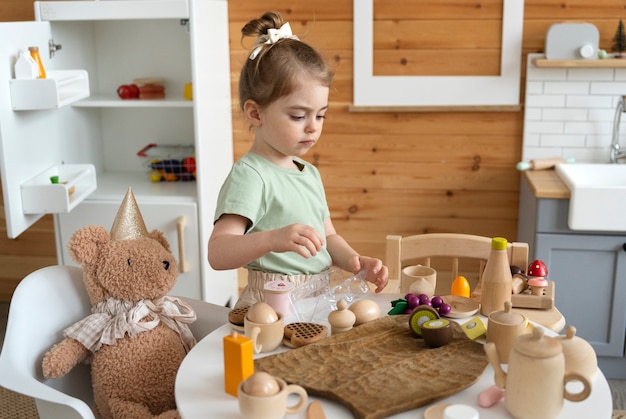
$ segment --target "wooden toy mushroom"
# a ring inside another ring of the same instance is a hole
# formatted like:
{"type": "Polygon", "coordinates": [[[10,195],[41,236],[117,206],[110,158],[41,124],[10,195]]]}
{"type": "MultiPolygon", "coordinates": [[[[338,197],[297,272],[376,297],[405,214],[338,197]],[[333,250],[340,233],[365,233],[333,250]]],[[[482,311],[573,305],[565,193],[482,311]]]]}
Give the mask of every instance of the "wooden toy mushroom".
{"type": "Polygon", "coordinates": [[[535,260],[529,265],[527,273],[528,273],[528,286],[530,287],[532,295],[543,295],[545,289],[548,285],[548,281],[544,278],[548,275],[548,271],[546,265],[540,260],[535,260]]]}

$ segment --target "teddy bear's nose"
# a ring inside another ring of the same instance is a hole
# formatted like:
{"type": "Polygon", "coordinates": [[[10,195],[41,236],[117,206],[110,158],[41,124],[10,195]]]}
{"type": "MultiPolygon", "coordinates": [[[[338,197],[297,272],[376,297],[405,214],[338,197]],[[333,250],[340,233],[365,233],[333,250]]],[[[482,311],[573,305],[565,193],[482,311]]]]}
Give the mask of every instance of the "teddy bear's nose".
{"type": "Polygon", "coordinates": [[[170,263],[167,261],[163,261],[163,264],[166,271],[169,269],[170,263]]]}

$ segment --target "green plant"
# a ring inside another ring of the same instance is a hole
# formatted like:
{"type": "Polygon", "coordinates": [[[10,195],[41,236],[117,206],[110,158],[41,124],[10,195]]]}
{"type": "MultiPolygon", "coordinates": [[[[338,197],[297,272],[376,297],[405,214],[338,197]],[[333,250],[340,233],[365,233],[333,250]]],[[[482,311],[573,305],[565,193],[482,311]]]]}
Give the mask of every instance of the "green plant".
{"type": "Polygon", "coordinates": [[[619,57],[621,58],[624,51],[626,51],[626,35],[623,23],[621,19],[620,20],[616,32],[613,39],[612,51],[617,52],[619,57]]]}

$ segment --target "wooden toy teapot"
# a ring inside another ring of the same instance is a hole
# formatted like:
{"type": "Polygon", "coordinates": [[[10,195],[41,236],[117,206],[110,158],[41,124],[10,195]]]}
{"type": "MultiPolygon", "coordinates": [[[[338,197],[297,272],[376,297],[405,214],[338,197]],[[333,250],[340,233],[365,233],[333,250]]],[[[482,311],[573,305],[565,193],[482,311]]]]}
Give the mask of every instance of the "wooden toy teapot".
{"type": "Polygon", "coordinates": [[[557,417],[563,405],[564,399],[575,402],[585,400],[591,392],[591,386],[589,380],[580,374],[565,372],[565,361],[562,345],[557,339],[545,336],[542,328],[536,326],[530,334],[525,334],[517,337],[509,357],[508,372],[504,372],[500,364],[494,342],[486,343],[484,349],[495,373],[494,379],[497,386],[505,389],[505,406],[508,412],[516,419],[553,418],[557,417]],[[569,381],[580,381],[584,387],[579,393],[570,393],[566,387],[569,381]]]}

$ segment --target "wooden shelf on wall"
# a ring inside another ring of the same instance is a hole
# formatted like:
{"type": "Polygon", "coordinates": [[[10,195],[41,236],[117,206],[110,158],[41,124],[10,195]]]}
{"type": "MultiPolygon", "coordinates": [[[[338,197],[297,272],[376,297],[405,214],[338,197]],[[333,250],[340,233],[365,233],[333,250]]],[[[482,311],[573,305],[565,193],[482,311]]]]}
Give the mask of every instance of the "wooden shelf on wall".
{"type": "Polygon", "coordinates": [[[537,58],[533,60],[533,64],[537,67],[544,68],[617,68],[626,67],[626,59],[618,59],[612,58],[602,59],[586,60],[582,59],[578,60],[552,60],[544,58],[537,58]]]}

